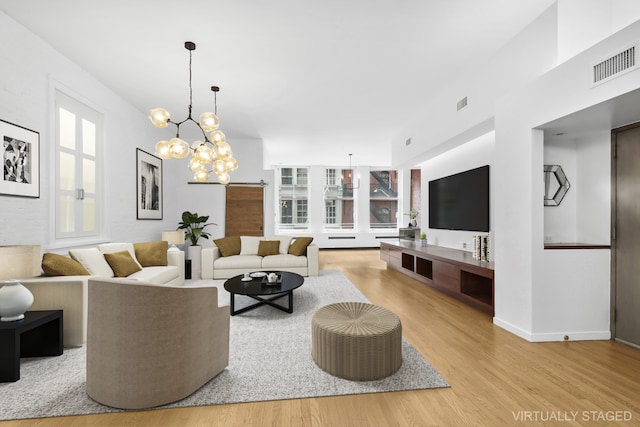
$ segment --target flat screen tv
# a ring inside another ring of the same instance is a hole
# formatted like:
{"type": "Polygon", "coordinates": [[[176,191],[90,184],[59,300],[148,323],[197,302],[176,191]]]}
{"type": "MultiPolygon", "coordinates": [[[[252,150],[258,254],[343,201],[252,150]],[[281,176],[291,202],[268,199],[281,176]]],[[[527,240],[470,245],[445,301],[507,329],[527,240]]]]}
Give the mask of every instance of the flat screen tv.
{"type": "Polygon", "coordinates": [[[436,229],[459,230],[489,232],[489,164],[481,167],[434,180],[429,182],[429,228],[436,229]]]}

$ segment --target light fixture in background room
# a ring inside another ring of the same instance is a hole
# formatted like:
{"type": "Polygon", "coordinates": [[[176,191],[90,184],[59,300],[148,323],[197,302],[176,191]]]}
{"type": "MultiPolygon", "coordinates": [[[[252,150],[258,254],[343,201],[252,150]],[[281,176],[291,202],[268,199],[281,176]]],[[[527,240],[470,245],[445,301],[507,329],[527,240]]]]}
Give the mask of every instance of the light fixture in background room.
{"type": "Polygon", "coordinates": [[[167,241],[170,246],[168,251],[177,251],[181,250],[175,245],[180,245],[184,244],[185,240],[185,233],[181,229],[176,231],[162,231],[162,240],[167,241]]]}
{"type": "Polygon", "coordinates": [[[24,314],[34,302],[34,295],[17,279],[39,276],[41,272],[41,254],[39,245],[25,245],[23,246],[0,246],[0,280],[4,281],[0,290],[0,321],[4,322],[20,320],[24,318],[24,314]]]}
{"type": "MultiPolygon", "coordinates": [[[[350,183],[345,184],[345,188],[347,191],[351,191],[355,189],[359,189],[360,187],[360,177],[358,174],[357,178],[357,182],[358,182],[357,186],[353,186],[353,172],[351,160],[352,160],[352,155],[353,154],[349,153],[349,175],[350,183]]],[[[344,176],[341,176],[342,180],[344,181],[344,176]]]]}
{"type": "Polygon", "coordinates": [[[231,147],[226,141],[225,135],[219,128],[219,120],[217,116],[217,98],[218,86],[212,86],[211,89],[214,93],[214,112],[206,112],[201,114],[196,122],[192,117],[192,53],[196,48],[195,43],[187,41],[184,46],[189,52],[189,101],[187,118],[179,122],[172,121],[167,110],[163,108],[155,108],[149,111],[149,118],[156,127],[165,128],[170,123],[176,126],[176,135],[173,139],[159,141],[155,147],[155,152],[161,159],[184,158],[191,154],[189,165],[196,182],[208,182],[210,172],[216,173],[219,183],[228,184],[230,180],[229,172],[237,169],[238,163],[233,157],[231,147]],[[194,123],[202,132],[204,141],[196,141],[190,144],[180,138],[180,126],[189,121],[194,123]]]}

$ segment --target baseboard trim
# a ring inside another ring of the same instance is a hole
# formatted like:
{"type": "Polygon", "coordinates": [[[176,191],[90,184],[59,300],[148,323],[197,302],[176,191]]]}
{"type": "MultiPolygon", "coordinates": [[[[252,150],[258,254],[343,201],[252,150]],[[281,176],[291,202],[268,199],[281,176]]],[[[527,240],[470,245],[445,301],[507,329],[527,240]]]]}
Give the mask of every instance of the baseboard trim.
{"type": "Polygon", "coordinates": [[[494,317],[492,323],[530,342],[551,342],[574,341],[603,340],[611,340],[611,335],[610,331],[584,331],[562,332],[536,333],[532,333],[498,318],[494,317]]]}

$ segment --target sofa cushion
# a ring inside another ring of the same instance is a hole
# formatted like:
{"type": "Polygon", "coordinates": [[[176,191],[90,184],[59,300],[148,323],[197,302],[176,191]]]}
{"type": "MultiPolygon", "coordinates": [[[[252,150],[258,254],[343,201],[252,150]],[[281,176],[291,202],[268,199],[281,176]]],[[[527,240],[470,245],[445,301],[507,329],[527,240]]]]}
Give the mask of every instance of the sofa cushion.
{"type": "Polygon", "coordinates": [[[177,278],[180,274],[179,268],[176,266],[171,265],[167,266],[156,266],[146,267],[139,271],[134,273],[127,278],[130,279],[134,279],[140,281],[146,281],[158,284],[165,284],[177,278]]]}
{"type": "Polygon", "coordinates": [[[288,254],[286,255],[282,255],[278,254],[278,255],[265,256],[262,261],[262,268],[266,270],[276,270],[284,268],[290,268],[294,267],[303,268],[307,267],[307,258],[304,256],[297,256],[288,254]]]}
{"type": "Polygon", "coordinates": [[[280,245],[280,241],[276,240],[260,240],[257,255],[260,256],[276,255],[279,254],[280,245]]]}
{"type": "Polygon", "coordinates": [[[136,272],[141,270],[141,268],[137,262],[132,257],[128,250],[125,250],[120,252],[106,253],[104,255],[105,260],[107,261],[114,272],[116,277],[126,277],[136,272]]]}
{"type": "Polygon", "coordinates": [[[69,254],[72,258],[80,263],[91,275],[103,277],[114,277],[114,273],[113,271],[105,259],[103,253],[97,248],[86,248],[82,249],[73,249],[69,250],[69,254]]]}
{"type": "Polygon", "coordinates": [[[255,255],[236,255],[228,257],[223,257],[219,258],[214,261],[214,269],[244,269],[251,270],[249,269],[260,270],[262,267],[262,262],[263,258],[259,256],[255,255]]]}
{"type": "Polygon", "coordinates": [[[168,246],[168,241],[157,241],[155,242],[150,242],[134,243],[133,245],[135,253],[135,256],[142,267],[159,266],[168,266],[167,254],[168,246]]]}
{"type": "Polygon", "coordinates": [[[231,236],[227,237],[214,240],[215,245],[218,247],[221,256],[224,257],[236,255],[240,255],[241,245],[241,240],[239,236],[231,236]]]}
{"type": "Polygon", "coordinates": [[[254,236],[240,236],[241,242],[241,246],[240,255],[258,255],[259,244],[261,240],[264,240],[264,237],[254,236]]]}
{"type": "Polygon", "coordinates": [[[49,276],[63,276],[86,275],[90,275],[90,273],[77,261],[69,257],[53,253],[44,253],[42,261],[42,268],[45,274],[49,276]]]}
{"type": "Polygon", "coordinates": [[[128,251],[132,258],[135,262],[140,268],[142,267],[136,257],[134,247],[132,243],[126,243],[107,243],[98,245],[98,249],[104,254],[124,251],[128,251]]]}
{"type": "Polygon", "coordinates": [[[284,255],[288,254],[289,248],[290,245],[293,238],[292,236],[280,235],[272,235],[269,240],[277,240],[280,242],[279,253],[284,255]]]}
{"type": "Polygon", "coordinates": [[[293,255],[298,256],[304,255],[309,244],[313,241],[313,237],[297,237],[293,242],[289,248],[289,254],[293,255]]]}

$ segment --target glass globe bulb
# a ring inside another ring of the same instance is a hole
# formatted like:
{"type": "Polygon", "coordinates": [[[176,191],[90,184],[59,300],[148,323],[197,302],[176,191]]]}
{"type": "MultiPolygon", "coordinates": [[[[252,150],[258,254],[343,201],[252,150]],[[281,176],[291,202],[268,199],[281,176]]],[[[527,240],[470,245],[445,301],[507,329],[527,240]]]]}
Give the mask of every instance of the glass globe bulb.
{"type": "Polygon", "coordinates": [[[202,144],[196,148],[195,151],[194,156],[200,160],[204,163],[211,163],[214,159],[214,154],[211,148],[206,145],[202,144]]]}
{"type": "Polygon", "coordinates": [[[192,157],[190,161],[189,162],[189,168],[194,172],[196,172],[201,169],[204,169],[204,163],[200,161],[197,157],[192,157]]]}
{"type": "Polygon", "coordinates": [[[210,140],[215,144],[220,142],[224,142],[226,139],[225,133],[220,130],[214,130],[210,135],[210,140]]]}
{"type": "Polygon", "coordinates": [[[235,158],[231,157],[229,157],[226,161],[226,167],[227,171],[233,171],[237,169],[238,168],[238,164],[235,158]]]}
{"type": "Polygon", "coordinates": [[[214,146],[214,152],[217,158],[220,159],[226,160],[228,158],[232,156],[232,152],[231,148],[229,144],[223,141],[222,142],[216,143],[214,146]]]}
{"type": "Polygon", "coordinates": [[[169,141],[163,140],[156,143],[155,147],[155,151],[156,155],[162,159],[170,159],[172,156],[170,148],[170,144],[169,141]]]}
{"type": "Polygon", "coordinates": [[[214,113],[210,112],[203,112],[199,117],[199,124],[202,129],[206,132],[215,131],[219,126],[219,119],[214,113]]]}
{"type": "Polygon", "coordinates": [[[217,159],[213,164],[213,171],[217,174],[219,175],[223,173],[227,172],[226,163],[224,160],[217,159]]]}
{"type": "Polygon", "coordinates": [[[194,172],[194,180],[196,180],[198,182],[204,182],[208,181],[208,173],[206,170],[202,169],[194,172]]]}
{"type": "Polygon", "coordinates": [[[176,137],[177,138],[173,138],[169,141],[171,153],[174,158],[185,158],[189,153],[190,149],[189,144],[185,141],[181,139],[176,137]]]}
{"type": "Polygon", "coordinates": [[[170,116],[167,110],[163,108],[155,108],[150,110],[148,116],[151,121],[156,127],[161,128],[165,128],[170,120],[170,116]]]}
{"type": "Polygon", "coordinates": [[[225,185],[229,183],[230,181],[230,175],[226,172],[223,173],[218,175],[218,182],[221,184],[225,185]]]}

